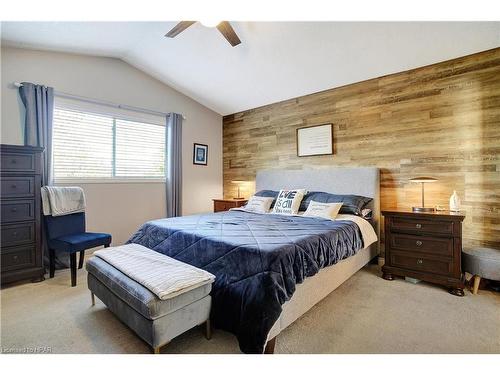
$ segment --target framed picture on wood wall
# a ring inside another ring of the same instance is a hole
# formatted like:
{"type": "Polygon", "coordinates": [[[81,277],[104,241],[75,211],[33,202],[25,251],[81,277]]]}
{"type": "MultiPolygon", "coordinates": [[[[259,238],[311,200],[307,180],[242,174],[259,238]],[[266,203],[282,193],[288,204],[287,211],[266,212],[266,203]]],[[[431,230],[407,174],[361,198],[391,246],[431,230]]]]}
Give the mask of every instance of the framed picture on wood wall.
{"type": "Polygon", "coordinates": [[[315,125],[306,127],[298,128],[296,133],[297,151],[297,156],[301,157],[306,156],[328,155],[333,153],[333,124],[323,124],[319,125],[315,125]]]}
{"type": "Polygon", "coordinates": [[[193,164],[198,165],[202,165],[207,166],[208,160],[208,145],[202,144],[194,143],[193,154],[193,164]]]}

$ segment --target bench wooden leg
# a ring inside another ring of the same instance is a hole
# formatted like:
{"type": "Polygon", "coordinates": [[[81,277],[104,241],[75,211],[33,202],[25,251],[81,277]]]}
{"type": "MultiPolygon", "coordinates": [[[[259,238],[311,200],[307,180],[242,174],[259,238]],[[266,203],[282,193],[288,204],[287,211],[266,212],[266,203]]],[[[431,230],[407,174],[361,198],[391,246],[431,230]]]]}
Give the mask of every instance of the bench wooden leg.
{"type": "Polygon", "coordinates": [[[478,292],[479,287],[481,279],[481,277],[477,275],[474,275],[473,284],[473,293],[475,296],[478,292]]]}
{"type": "Polygon", "coordinates": [[[76,277],[77,273],[76,262],[76,253],[74,252],[70,254],[70,262],[71,280],[71,286],[74,287],[76,286],[76,277]]]}
{"type": "Polygon", "coordinates": [[[81,250],[83,251],[80,251],[79,261],[78,265],[78,269],[81,269],[83,267],[85,254],[85,250],[81,250]]]}
{"type": "Polygon", "coordinates": [[[160,350],[161,348],[166,346],[166,344],[167,346],[169,342],[165,343],[164,345],[153,348],[153,353],[156,354],[160,354],[160,350]]]}
{"type": "Polygon", "coordinates": [[[212,336],[211,323],[209,318],[205,323],[205,336],[207,340],[210,340],[212,336]]]}
{"type": "Polygon", "coordinates": [[[95,297],[94,293],[91,292],[91,306],[94,306],[95,304],[95,297]]]}
{"type": "Polygon", "coordinates": [[[265,347],[264,354],[274,354],[275,347],[276,341],[276,337],[274,337],[274,338],[268,341],[265,347]]]}

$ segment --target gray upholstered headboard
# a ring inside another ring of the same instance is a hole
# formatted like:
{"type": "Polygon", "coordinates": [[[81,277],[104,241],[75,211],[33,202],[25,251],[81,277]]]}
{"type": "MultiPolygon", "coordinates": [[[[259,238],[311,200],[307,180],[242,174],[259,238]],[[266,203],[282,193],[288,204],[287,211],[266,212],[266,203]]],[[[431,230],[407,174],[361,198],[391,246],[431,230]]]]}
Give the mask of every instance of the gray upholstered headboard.
{"type": "Polygon", "coordinates": [[[258,171],[256,178],[256,191],[265,189],[278,190],[285,188],[304,188],[310,191],[321,191],[338,194],[353,194],[373,198],[369,206],[373,211],[373,225],[378,236],[380,239],[379,221],[380,223],[380,198],[379,194],[380,188],[379,169],[370,167],[350,168],[337,167],[337,168],[306,169],[300,170],[289,170],[275,169],[258,171]]]}

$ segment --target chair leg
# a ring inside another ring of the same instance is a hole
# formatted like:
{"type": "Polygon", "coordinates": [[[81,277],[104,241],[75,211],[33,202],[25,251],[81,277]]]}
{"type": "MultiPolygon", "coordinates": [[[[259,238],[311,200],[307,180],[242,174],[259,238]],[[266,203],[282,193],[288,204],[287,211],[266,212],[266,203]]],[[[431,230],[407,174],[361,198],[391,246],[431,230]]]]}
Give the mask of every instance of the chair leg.
{"type": "Polygon", "coordinates": [[[104,248],[106,248],[110,247],[110,244],[106,244],[108,245],[104,245],[104,248]]]}
{"type": "Polygon", "coordinates": [[[76,277],[77,273],[76,262],[76,252],[74,252],[70,254],[70,261],[71,279],[71,285],[72,287],[76,286],[76,277]]]}
{"type": "Polygon", "coordinates": [[[49,274],[50,278],[53,278],[55,273],[55,250],[53,249],[49,249],[49,274]]]}
{"type": "Polygon", "coordinates": [[[85,254],[85,250],[81,250],[83,251],[80,251],[79,261],[78,265],[78,269],[81,269],[83,267],[85,254]]]}
{"type": "Polygon", "coordinates": [[[480,285],[481,277],[477,275],[474,275],[473,286],[473,293],[475,296],[478,292],[479,286],[480,285]]]}
{"type": "Polygon", "coordinates": [[[93,292],[91,292],[91,306],[94,306],[95,304],[95,296],[93,292]]]}

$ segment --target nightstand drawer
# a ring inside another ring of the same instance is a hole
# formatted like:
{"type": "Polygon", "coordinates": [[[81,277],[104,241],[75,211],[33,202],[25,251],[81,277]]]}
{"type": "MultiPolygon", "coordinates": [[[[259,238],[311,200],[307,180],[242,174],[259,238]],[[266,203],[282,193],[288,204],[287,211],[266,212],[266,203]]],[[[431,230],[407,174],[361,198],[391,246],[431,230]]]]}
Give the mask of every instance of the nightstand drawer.
{"type": "Polygon", "coordinates": [[[430,237],[413,235],[403,234],[391,233],[390,238],[390,245],[391,249],[407,251],[418,253],[427,253],[451,257],[453,256],[453,239],[451,238],[430,237]]]}
{"type": "Polygon", "coordinates": [[[416,271],[428,272],[436,274],[447,275],[451,274],[453,270],[453,264],[451,260],[450,261],[437,259],[431,259],[424,257],[409,255],[397,252],[392,252],[391,257],[391,265],[397,267],[403,268],[411,270],[416,271]]]}
{"type": "Polygon", "coordinates": [[[403,232],[414,233],[444,234],[449,235],[453,235],[453,221],[441,221],[433,220],[417,219],[394,217],[391,222],[391,230],[403,232]]]}
{"type": "Polygon", "coordinates": [[[214,212],[217,212],[226,211],[232,208],[235,208],[243,206],[248,202],[247,200],[243,199],[234,200],[230,199],[213,199],[214,205],[214,212]]]}
{"type": "Polygon", "coordinates": [[[215,201],[214,204],[214,212],[217,212],[226,211],[233,207],[233,206],[228,203],[224,202],[215,201]]]}

